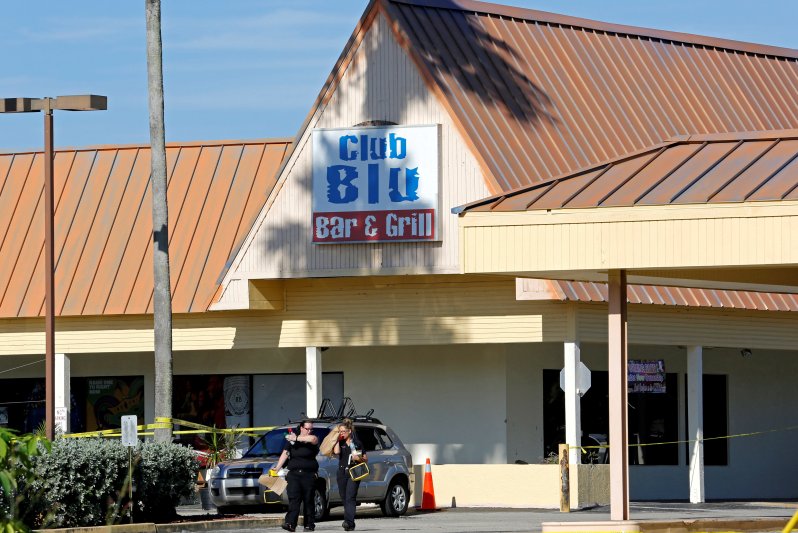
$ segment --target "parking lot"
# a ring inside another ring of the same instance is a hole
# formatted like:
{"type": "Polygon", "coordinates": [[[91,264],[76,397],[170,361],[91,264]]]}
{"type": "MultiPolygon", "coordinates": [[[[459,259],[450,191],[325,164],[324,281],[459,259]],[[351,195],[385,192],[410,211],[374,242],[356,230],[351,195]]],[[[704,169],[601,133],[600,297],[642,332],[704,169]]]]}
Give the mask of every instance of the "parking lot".
{"type": "MultiPolygon", "coordinates": [[[[384,518],[376,505],[364,505],[358,508],[356,531],[432,531],[448,533],[463,532],[505,532],[540,531],[542,522],[609,520],[609,507],[599,507],[567,513],[546,509],[496,509],[466,508],[448,509],[426,514],[411,509],[406,516],[395,518],[384,518]]],[[[798,502],[730,502],[698,504],[664,502],[636,502],[631,504],[631,516],[633,520],[647,521],[680,520],[696,521],[726,519],[725,530],[756,531],[781,531],[782,527],[798,508],[798,502]],[[777,518],[781,526],[774,526],[772,520],[762,524],[772,524],[760,529],[752,528],[750,522],[755,519],[765,520],[777,518]]],[[[282,531],[273,519],[283,517],[280,513],[246,515],[256,519],[272,518],[269,525],[255,521],[236,531],[282,531]]],[[[330,520],[317,524],[316,531],[341,531],[342,509],[336,508],[331,511],[330,520]]],[[[221,520],[217,529],[211,524],[204,523],[201,531],[230,531],[221,520]]],[[[200,514],[201,510],[194,508],[181,508],[181,514],[193,513],[200,514]]],[[[200,531],[188,525],[186,531],[200,531]]]]}

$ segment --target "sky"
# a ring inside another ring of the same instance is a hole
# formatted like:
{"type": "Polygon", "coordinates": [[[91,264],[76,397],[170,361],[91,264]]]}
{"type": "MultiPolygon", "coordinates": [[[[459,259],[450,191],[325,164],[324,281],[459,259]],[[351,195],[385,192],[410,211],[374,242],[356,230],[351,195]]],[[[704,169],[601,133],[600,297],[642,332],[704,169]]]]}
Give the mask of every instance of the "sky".
{"type": "MultiPolygon", "coordinates": [[[[368,0],[162,0],[166,141],[181,141],[294,137],[367,5],[368,0]]],[[[0,81],[0,97],[36,97],[92,93],[108,96],[108,111],[86,113],[55,112],[55,145],[60,146],[149,143],[144,0],[37,0],[33,2],[6,2],[0,22],[0,45],[4,51],[0,81]]],[[[508,0],[513,5],[608,22],[698,34],[798,49],[798,0],[508,0]]],[[[42,120],[38,114],[7,114],[0,117],[0,152],[42,148],[42,120]]]]}

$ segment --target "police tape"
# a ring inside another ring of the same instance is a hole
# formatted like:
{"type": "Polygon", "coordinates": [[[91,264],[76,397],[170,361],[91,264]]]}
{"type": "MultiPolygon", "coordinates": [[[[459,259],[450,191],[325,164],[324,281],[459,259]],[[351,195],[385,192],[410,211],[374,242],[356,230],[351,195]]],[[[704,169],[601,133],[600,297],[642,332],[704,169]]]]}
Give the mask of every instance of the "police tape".
{"type": "MultiPolygon", "coordinates": [[[[230,434],[238,436],[258,437],[260,433],[264,433],[275,428],[277,426],[265,426],[242,428],[217,428],[189,421],[167,417],[156,417],[154,423],[137,425],[137,433],[141,436],[153,436],[156,429],[173,429],[173,435],[183,435],[216,434],[225,435],[230,434]],[[175,430],[174,427],[182,427],[193,428],[186,430],[175,430]]],[[[121,428],[87,432],[63,434],[64,438],[82,438],[101,437],[106,438],[121,437],[121,428]]]]}
{"type": "MultiPolygon", "coordinates": [[[[699,439],[679,440],[662,442],[640,443],[629,443],[627,447],[643,447],[663,445],[682,444],[686,444],[698,442],[703,442],[715,440],[730,439],[734,438],[754,436],[785,431],[789,431],[798,429],[798,425],[794,425],[781,428],[771,429],[753,432],[742,433],[722,436],[706,437],[699,439]]],[[[605,449],[610,447],[609,443],[602,445],[597,445],[579,446],[583,453],[587,453],[587,449],[605,449]]]]}

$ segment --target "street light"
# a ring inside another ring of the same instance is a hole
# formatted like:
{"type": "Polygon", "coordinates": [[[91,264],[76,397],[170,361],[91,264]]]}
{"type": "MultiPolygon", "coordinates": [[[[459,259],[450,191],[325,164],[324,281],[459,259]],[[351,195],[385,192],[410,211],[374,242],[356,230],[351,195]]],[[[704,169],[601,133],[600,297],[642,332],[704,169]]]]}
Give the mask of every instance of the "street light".
{"type": "Polygon", "coordinates": [[[107,110],[107,97],[98,95],[68,95],[51,98],[10,98],[0,99],[0,113],[44,112],[45,226],[45,329],[46,340],[45,352],[46,358],[45,384],[46,432],[47,438],[52,440],[55,434],[54,376],[55,356],[54,289],[54,230],[53,151],[53,110],[84,111],[107,110]]]}

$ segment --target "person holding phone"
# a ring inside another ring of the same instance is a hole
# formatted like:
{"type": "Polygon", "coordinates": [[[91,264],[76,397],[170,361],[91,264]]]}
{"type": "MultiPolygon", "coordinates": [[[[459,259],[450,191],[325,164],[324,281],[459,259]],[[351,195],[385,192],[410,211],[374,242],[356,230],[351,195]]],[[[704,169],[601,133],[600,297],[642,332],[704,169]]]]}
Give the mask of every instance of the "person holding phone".
{"type": "Polygon", "coordinates": [[[304,420],[298,425],[296,435],[289,430],[281,455],[276,465],[268,473],[275,476],[284,465],[289,470],[286,476],[289,507],[282,528],[287,531],[295,532],[298,521],[300,505],[303,505],[304,525],[304,531],[315,531],[314,504],[314,488],[318,473],[319,466],[316,457],[319,452],[318,438],[312,434],[313,424],[308,420],[304,420]]]}
{"type": "Polygon", "coordinates": [[[363,450],[362,444],[357,437],[351,419],[344,419],[339,426],[339,441],[334,445],[333,453],[338,456],[339,464],[337,478],[339,493],[344,505],[344,521],[342,526],[345,531],[354,531],[355,525],[356,499],[360,481],[355,481],[350,477],[349,468],[355,464],[367,461],[367,457],[363,450]]]}

